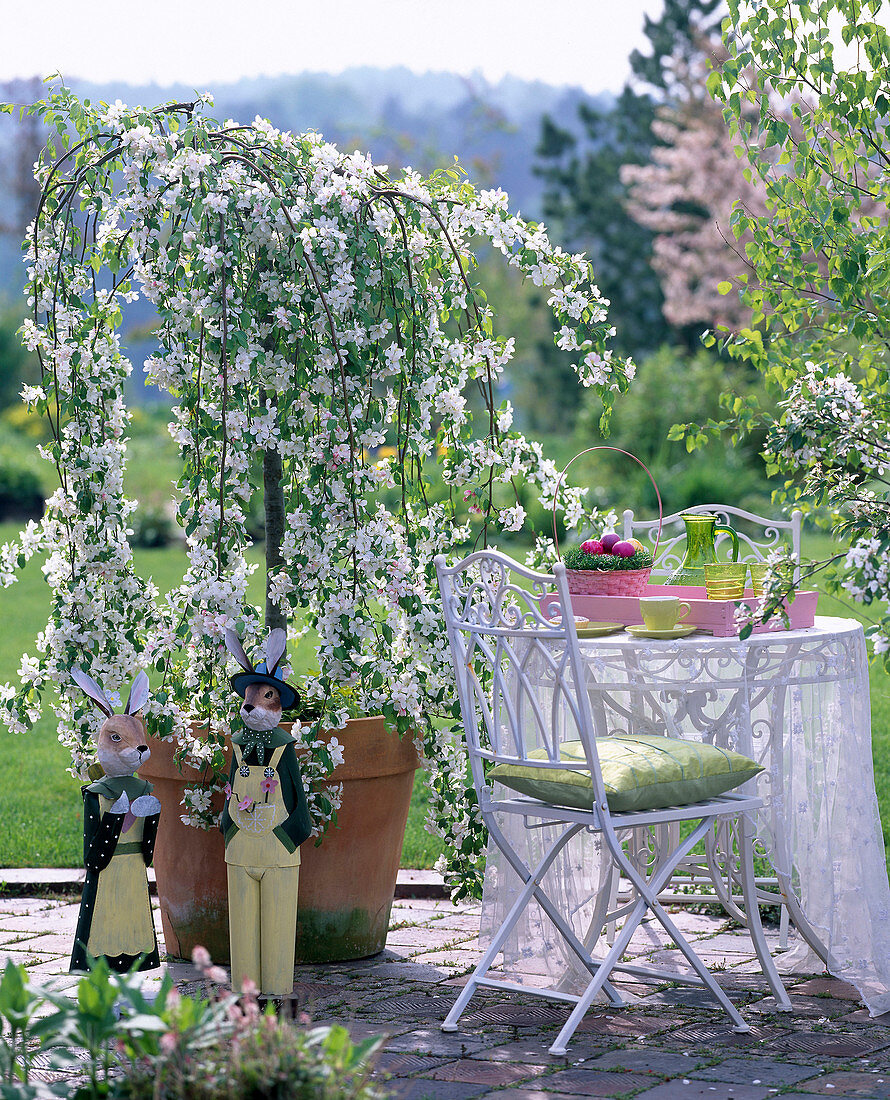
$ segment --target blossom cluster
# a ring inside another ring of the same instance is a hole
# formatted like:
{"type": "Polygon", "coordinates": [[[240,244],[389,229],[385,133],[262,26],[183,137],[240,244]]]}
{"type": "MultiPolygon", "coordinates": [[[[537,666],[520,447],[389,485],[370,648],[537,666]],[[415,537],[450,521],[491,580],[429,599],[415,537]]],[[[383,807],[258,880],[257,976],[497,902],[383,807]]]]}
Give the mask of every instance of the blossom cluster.
{"type": "MultiPolygon", "coordinates": [[[[1,552],[0,577],[11,580],[22,556],[52,544],[53,615],[35,661],[24,666],[26,687],[3,701],[14,729],[32,720],[37,682],[60,677],[76,661],[113,686],[149,662],[163,675],[162,698],[150,715],[155,733],[176,737],[191,763],[218,770],[233,711],[223,631],[234,626],[249,645],[261,628],[261,611],[248,603],[247,514],[257,486],[257,458],[273,455],[283,471],[284,523],[279,562],[269,569],[267,596],[292,625],[316,632],[318,673],[306,687],[323,716],[304,732],[311,809],[321,823],[335,815],[341,792],[325,783],[338,751],[318,735],[346,721],[337,691],[348,687],[365,713],[382,714],[399,733],[415,732],[432,772],[432,825],[447,834],[450,868],[468,883],[479,870],[482,832],[458,747],[454,688],[433,563],[436,553],[458,553],[475,532],[484,542],[524,525],[516,486],[531,484],[545,505],[553,505],[559,473],[539,447],[512,430],[512,410],[495,398],[515,351],[512,338],[494,336],[491,309],[471,278],[477,244],[487,242],[527,279],[548,290],[558,344],[574,356],[579,381],[598,390],[607,408],[632,380],[634,365],[611,355],[606,308],[586,259],[551,244],[544,227],[513,215],[501,190],[477,191],[452,169],[424,178],[410,168],[393,177],[361,153],[343,153],[315,133],[283,133],[258,117],[250,127],[216,123],[196,104],[155,110],[89,106],[62,89],[40,107],[47,120],[78,131],[78,155],[40,170],[48,182],[28,261],[34,317],[25,336],[44,356],[42,385],[26,395],[62,428],[51,452],[63,479],[38,536],[1,552]],[[130,504],[123,497],[126,362],[116,347],[120,297],[139,293],[157,308],[159,349],[145,364],[147,379],[175,397],[170,430],[183,459],[174,508],[185,533],[188,563],[182,582],[162,600],[135,577],[126,535],[130,504]],[[471,384],[482,392],[486,414],[475,423],[464,393],[471,384]],[[436,465],[451,497],[428,498],[428,472],[436,465]],[[72,229],[74,203],[84,206],[84,221],[72,229]],[[472,498],[471,521],[460,509],[472,498]]],[[[80,739],[73,766],[81,772],[93,720],[63,695],[66,739],[80,739]]],[[[210,791],[223,788],[218,778],[186,793],[184,820],[212,825],[210,791]]],[[[588,518],[581,490],[563,487],[556,502],[570,528],[588,518]]]]}

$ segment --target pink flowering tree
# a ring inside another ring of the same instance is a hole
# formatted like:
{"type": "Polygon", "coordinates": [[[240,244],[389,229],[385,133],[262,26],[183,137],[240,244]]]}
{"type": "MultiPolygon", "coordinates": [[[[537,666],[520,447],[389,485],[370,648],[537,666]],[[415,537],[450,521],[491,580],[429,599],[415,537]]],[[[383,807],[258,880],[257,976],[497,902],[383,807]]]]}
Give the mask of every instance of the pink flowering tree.
{"type": "MultiPolygon", "coordinates": [[[[416,734],[431,771],[432,825],[446,837],[446,863],[464,893],[476,888],[483,841],[457,739],[458,711],[432,558],[522,527],[525,517],[517,492],[524,482],[550,503],[558,473],[536,445],[512,430],[512,410],[496,396],[513,354],[513,340],[494,337],[491,311],[475,278],[474,246],[481,240],[549,294],[557,341],[608,406],[626,388],[633,367],[611,356],[606,311],[585,259],[554,248],[542,227],[513,216],[502,191],[476,191],[454,167],[424,179],[408,168],[395,176],[360,153],[342,153],[317,134],[282,133],[260,119],[247,126],[213,121],[201,102],[148,109],[82,103],[63,87],[31,110],[59,134],[59,157],[39,166],[42,202],[25,244],[33,315],[24,336],[43,362],[43,379],[24,396],[48,418],[54,437],[45,450],[61,480],[42,521],[1,554],[3,583],[34,550],[47,551],[53,610],[34,657],[24,659],[21,686],[4,690],[6,724],[21,731],[34,721],[46,684],[62,685],[56,711],[78,775],[90,761],[93,718],[65,686],[63,671],[77,662],[105,683],[124,683],[137,668],[152,664],[159,676],[150,717],[156,735],[177,737],[190,761],[216,775],[232,706],[223,629],[235,625],[248,639],[262,629],[263,611],[248,604],[247,509],[260,480],[267,500],[266,621],[317,632],[318,674],[303,686],[322,717],[305,733],[314,814],[321,823],[336,814],[338,792],[322,783],[334,763],[318,732],[344,723],[343,686],[366,713],[384,715],[392,729],[416,734]],[[171,431],[183,458],[174,507],[185,534],[188,559],[183,581],[165,599],[135,575],[127,535],[133,505],[123,495],[127,415],[121,391],[131,368],[117,343],[122,303],[141,295],[157,307],[159,351],[145,363],[146,378],[174,396],[171,431]],[[431,493],[430,474],[435,469],[446,493],[431,493]],[[469,391],[483,415],[473,418],[469,391]]],[[[188,793],[187,818],[208,826],[214,780],[188,793]]],[[[578,524],[585,511],[580,491],[559,493],[567,524],[578,524]]]]}

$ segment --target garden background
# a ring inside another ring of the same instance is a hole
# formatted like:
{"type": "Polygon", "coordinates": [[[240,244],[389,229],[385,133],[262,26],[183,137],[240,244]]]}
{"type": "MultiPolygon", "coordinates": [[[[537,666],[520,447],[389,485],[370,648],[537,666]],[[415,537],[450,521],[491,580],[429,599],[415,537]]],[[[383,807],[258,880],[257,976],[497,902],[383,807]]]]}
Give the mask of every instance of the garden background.
{"type": "MultiPolygon", "coordinates": [[[[248,82],[216,89],[216,116],[248,120],[258,114],[284,129],[318,128],[344,148],[369,148],[376,160],[430,171],[458,159],[478,186],[503,187],[526,216],[543,218],[553,238],[571,251],[587,250],[617,330],[616,346],[637,361],[638,380],[616,407],[609,443],[632,451],[651,466],[669,511],[702,502],[725,502],[771,515],[776,509],[756,435],[740,447],[714,442],[694,453],[669,438],[672,425],[720,416],[721,400],[770,399],[757,373],[701,345],[703,332],[724,325],[739,332],[751,321],[727,287],[744,260],[726,240],[732,201],[741,196],[755,210],[761,198],[735,155],[722,115],[706,91],[707,59],[719,56],[720,0],[668,0],[660,18],[647,21],[648,49],[631,57],[632,79],[619,96],[597,95],[508,79],[496,85],[439,74],[417,77],[404,71],[356,70],[337,78],[319,75],[248,82]]],[[[3,118],[0,144],[0,543],[11,537],[54,488],[54,470],[36,454],[45,426],[17,401],[21,384],[36,381],[36,364],[20,346],[16,331],[24,315],[18,247],[39,194],[28,170],[47,137],[33,119],[3,118]]],[[[560,467],[579,450],[600,443],[598,402],[578,385],[568,354],[553,347],[544,291],[522,285],[479,254],[480,272],[503,333],[516,336],[517,354],[501,396],[512,401],[517,425],[560,467]]],[[[53,715],[46,712],[35,732],[24,737],[0,733],[0,866],[75,866],[81,859],[80,792],[67,770],[67,753],[55,740],[53,715]]],[[[151,314],[143,301],[124,320],[124,341],[137,369],[131,381],[132,420],[127,493],[140,504],[133,522],[137,569],[165,591],[181,579],[184,555],[169,505],[169,486],[178,474],[177,449],[167,433],[167,412],[155,393],[141,390],[137,366],[153,350],[151,314]]],[[[0,592],[0,682],[15,678],[21,656],[46,622],[48,593],[35,560],[14,587],[0,592]]],[[[578,463],[577,483],[588,485],[593,503],[653,515],[654,503],[645,476],[600,453],[578,463]]],[[[887,842],[890,838],[890,686],[883,668],[873,668],[871,682],[876,782],[887,842]]],[[[403,857],[404,866],[431,867],[440,843],[423,830],[424,784],[419,776],[403,857]]],[[[153,103],[189,96],[191,90],[72,85],[77,92],[98,100],[153,103]]],[[[504,549],[519,552],[547,529],[549,518],[534,500],[525,498],[526,526],[504,549]]],[[[808,518],[803,551],[811,558],[828,557],[834,548],[816,513],[808,518]]],[[[0,98],[23,104],[43,94],[39,81],[18,81],[4,88],[0,98]]],[[[824,594],[819,613],[869,618],[865,609],[824,594]]],[[[295,656],[295,672],[311,670],[310,638],[295,656]]],[[[253,516],[257,561],[263,552],[260,502],[253,516]]]]}

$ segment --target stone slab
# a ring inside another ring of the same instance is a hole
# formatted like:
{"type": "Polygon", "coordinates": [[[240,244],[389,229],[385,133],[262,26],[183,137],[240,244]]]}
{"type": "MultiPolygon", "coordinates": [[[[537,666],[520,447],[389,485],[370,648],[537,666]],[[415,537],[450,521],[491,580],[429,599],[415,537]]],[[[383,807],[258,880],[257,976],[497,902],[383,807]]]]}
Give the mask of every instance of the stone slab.
{"type": "Polygon", "coordinates": [[[777,1062],[773,1060],[752,1058],[732,1057],[716,1065],[704,1067],[692,1072],[689,1076],[695,1079],[734,1084],[759,1085],[765,1084],[782,1087],[811,1078],[821,1072],[816,1067],[777,1062]]]}

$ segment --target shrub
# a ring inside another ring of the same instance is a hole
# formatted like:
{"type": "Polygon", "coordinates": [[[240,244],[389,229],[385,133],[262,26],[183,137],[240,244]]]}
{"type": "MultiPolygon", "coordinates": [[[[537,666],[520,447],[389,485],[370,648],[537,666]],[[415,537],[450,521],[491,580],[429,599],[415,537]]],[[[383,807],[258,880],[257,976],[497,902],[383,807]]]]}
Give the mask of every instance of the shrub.
{"type": "Polygon", "coordinates": [[[25,968],[8,963],[0,981],[0,1095],[6,1100],[41,1100],[74,1095],[79,1100],[356,1100],[374,1100],[385,1095],[368,1081],[369,1064],[383,1039],[373,1037],[355,1045],[342,1026],[307,1028],[308,1017],[295,1022],[260,1013],[256,996],[248,992],[239,997],[219,984],[225,972],[211,966],[206,952],[198,948],[194,960],[204,972],[205,981],[216,988],[213,995],[180,996],[168,975],[153,1002],[143,997],[139,973],[115,974],[102,959],[78,984],[75,997],[29,984],[25,968]],[[70,1080],[48,1084],[31,1079],[38,1057],[42,1068],[72,1072],[70,1080]],[[88,1053],[85,1063],[78,1058],[76,1047],[88,1053]]]}
{"type": "Polygon", "coordinates": [[[43,514],[44,504],[44,495],[41,478],[35,469],[33,461],[19,453],[15,447],[8,445],[0,445],[0,520],[11,519],[37,519],[43,514]]]}
{"type": "Polygon", "coordinates": [[[163,506],[147,504],[141,504],[132,517],[132,535],[129,542],[132,546],[144,548],[154,548],[166,546],[174,540],[174,523],[163,506]]]}

